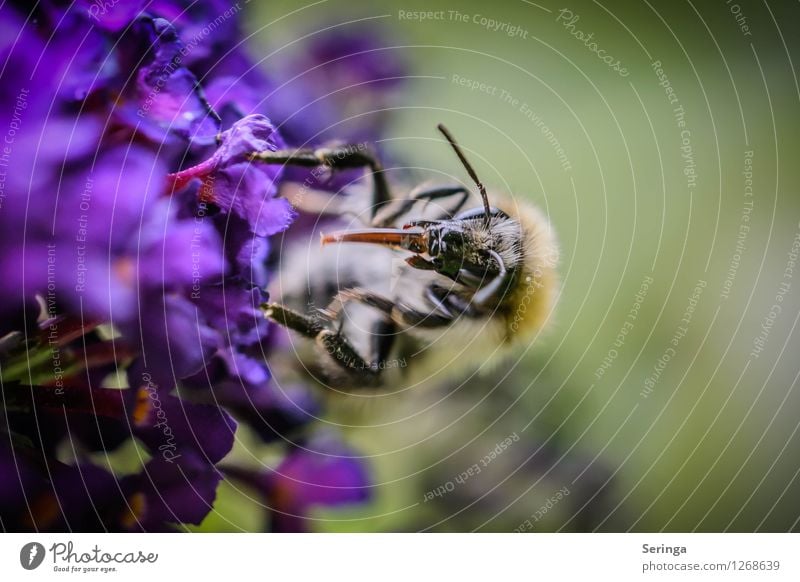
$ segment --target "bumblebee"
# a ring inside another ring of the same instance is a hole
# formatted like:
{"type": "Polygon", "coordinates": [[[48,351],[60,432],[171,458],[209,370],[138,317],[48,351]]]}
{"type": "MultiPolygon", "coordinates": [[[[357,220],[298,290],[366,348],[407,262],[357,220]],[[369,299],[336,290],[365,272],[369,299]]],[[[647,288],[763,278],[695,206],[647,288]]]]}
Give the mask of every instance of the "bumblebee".
{"type": "Polygon", "coordinates": [[[326,387],[345,393],[365,389],[401,390],[414,387],[424,381],[476,369],[530,343],[549,321],[558,291],[556,238],[550,225],[538,208],[496,193],[490,196],[453,136],[441,123],[438,128],[454,151],[477,188],[477,194],[458,184],[417,186],[404,197],[393,196],[379,159],[365,147],[341,145],[327,148],[253,153],[253,161],[329,169],[368,168],[372,176],[372,188],[326,198],[299,190],[297,208],[317,214],[322,247],[321,251],[295,241],[282,248],[279,275],[269,290],[271,301],[262,305],[264,316],[302,337],[302,342],[293,342],[297,363],[326,387]]]}

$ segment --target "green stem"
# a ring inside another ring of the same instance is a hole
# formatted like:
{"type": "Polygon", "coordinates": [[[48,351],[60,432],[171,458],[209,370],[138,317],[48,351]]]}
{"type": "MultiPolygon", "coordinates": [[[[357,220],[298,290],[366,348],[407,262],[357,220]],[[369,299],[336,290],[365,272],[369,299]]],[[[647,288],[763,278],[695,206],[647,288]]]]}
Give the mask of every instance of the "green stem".
{"type": "Polygon", "coordinates": [[[0,364],[0,376],[3,382],[8,382],[28,379],[36,368],[44,364],[50,359],[52,359],[52,349],[41,349],[28,351],[12,359],[5,365],[0,364]]]}

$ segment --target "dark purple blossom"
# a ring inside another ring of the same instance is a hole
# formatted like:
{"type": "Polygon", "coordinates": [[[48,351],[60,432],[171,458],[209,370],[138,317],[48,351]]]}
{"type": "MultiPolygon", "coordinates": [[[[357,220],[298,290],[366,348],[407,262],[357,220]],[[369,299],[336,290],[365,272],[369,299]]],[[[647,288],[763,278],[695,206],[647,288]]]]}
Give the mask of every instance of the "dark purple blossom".
{"type": "Polygon", "coordinates": [[[353,450],[332,434],[317,434],[309,440],[291,448],[284,459],[277,467],[260,472],[236,467],[226,467],[226,473],[254,487],[262,494],[265,505],[270,509],[269,530],[276,532],[302,532],[314,529],[311,513],[316,507],[331,507],[365,502],[370,498],[371,488],[368,474],[363,463],[353,450]]]}
{"type": "MultiPolygon", "coordinates": [[[[143,467],[143,472],[117,483],[111,474],[90,464],[73,467],[34,454],[25,448],[0,450],[0,464],[5,472],[2,487],[3,502],[12,498],[23,500],[27,494],[37,499],[26,517],[40,529],[55,530],[63,529],[96,531],[104,529],[119,530],[131,529],[162,530],[169,523],[199,523],[212,504],[221,475],[214,467],[232,448],[236,423],[224,410],[216,406],[194,404],[160,392],[145,373],[142,380],[127,390],[93,389],[72,385],[61,393],[51,387],[5,386],[4,400],[12,403],[9,431],[34,443],[46,438],[53,445],[64,435],[105,443],[102,450],[110,450],[118,433],[133,435],[147,447],[153,459],[143,467]],[[14,413],[24,408],[25,416],[14,413]],[[94,514],[97,505],[104,509],[94,514]],[[10,470],[15,463],[19,469],[10,470]]],[[[14,509],[0,502],[0,516],[13,529],[27,529],[26,522],[12,524],[23,516],[14,509]]]]}
{"type": "Polygon", "coordinates": [[[240,19],[243,14],[243,5],[227,0],[152,0],[146,7],[147,11],[169,21],[176,29],[184,46],[188,49],[185,55],[185,65],[192,69],[204,85],[208,85],[212,79],[224,76],[232,76],[240,80],[241,85],[262,88],[267,81],[267,77],[253,62],[247,52],[248,48],[241,33],[240,19]]]}
{"type": "Polygon", "coordinates": [[[271,531],[305,531],[311,528],[308,519],[310,511],[319,506],[333,506],[363,502],[370,497],[369,479],[363,464],[355,455],[354,451],[338,442],[331,440],[312,443],[313,448],[292,450],[274,472],[267,476],[267,496],[273,507],[271,531]]]}
{"type": "Polygon", "coordinates": [[[167,529],[166,525],[186,523],[199,524],[212,509],[218,485],[222,480],[222,475],[214,465],[199,457],[190,453],[172,461],[157,457],[145,464],[141,473],[126,479],[124,485],[129,491],[128,497],[130,510],[121,524],[121,529],[151,531],[167,529]]]}
{"type": "Polygon", "coordinates": [[[233,447],[236,423],[224,409],[215,406],[190,402],[160,391],[150,375],[139,366],[133,366],[130,372],[131,388],[123,390],[71,385],[63,389],[47,386],[32,387],[13,384],[4,387],[3,395],[11,406],[10,431],[44,443],[48,447],[57,444],[59,438],[91,418],[101,418],[108,421],[105,425],[94,427],[102,439],[105,428],[119,428],[140,440],[149,450],[152,455],[174,460],[185,454],[193,454],[212,464],[221,460],[233,447]]]}
{"type": "Polygon", "coordinates": [[[249,426],[263,441],[268,442],[279,439],[296,438],[306,426],[320,416],[322,409],[319,400],[303,385],[277,386],[271,383],[265,384],[255,390],[235,382],[224,382],[217,385],[215,392],[218,401],[249,426]]]}
{"type": "Polygon", "coordinates": [[[133,52],[129,58],[137,60],[138,67],[134,77],[124,81],[124,91],[114,112],[123,124],[128,125],[158,144],[170,139],[186,139],[194,144],[207,145],[211,144],[219,130],[217,118],[207,101],[195,75],[182,63],[189,49],[182,43],[176,30],[168,21],[160,18],[140,17],[126,34],[134,38],[142,47],[143,53],[133,52]]]}
{"type": "Polygon", "coordinates": [[[282,84],[267,101],[282,133],[289,143],[306,146],[336,140],[354,143],[377,140],[388,122],[390,110],[397,102],[396,96],[407,75],[407,68],[392,45],[389,31],[368,27],[327,32],[315,33],[283,70],[282,84]]]}
{"type": "MultiPolygon", "coordinates": [[[[377,141],[386,129],[399,92],[408,75],[406,66],[394,48],[388,31],[369,27],[357,27],[344,30],[325,31],[313,34],[301,51],[290,57],[290,62],[281,69],[280,84],[264,99],[273,119],[289,144],[304,147],[312,147],[336,142],[354,144],[377,141]]],[[[321,173],[300,168],[287,168],[287,178],[308,187],[333,192],[340,192],[363,177],[363,170],[347,170],[321,173]]]]}

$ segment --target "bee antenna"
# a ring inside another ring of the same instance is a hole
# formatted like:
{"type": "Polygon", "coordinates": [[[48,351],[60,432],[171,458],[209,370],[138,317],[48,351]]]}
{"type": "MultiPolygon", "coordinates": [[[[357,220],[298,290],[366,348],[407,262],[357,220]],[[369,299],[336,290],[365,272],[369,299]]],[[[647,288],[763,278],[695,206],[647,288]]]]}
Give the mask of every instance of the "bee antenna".
{"type": "Polygon", "coordinates": [[[450,132],[444,125],[440,123],[436,127],[445,137],[454,150],[471,178],[478,187],[484,206],[486,221],[486,225],[489,226],[491,218],[490,206],[486,189],[478,177],[474,169],[465,156],[460,147],[450,132]]]}

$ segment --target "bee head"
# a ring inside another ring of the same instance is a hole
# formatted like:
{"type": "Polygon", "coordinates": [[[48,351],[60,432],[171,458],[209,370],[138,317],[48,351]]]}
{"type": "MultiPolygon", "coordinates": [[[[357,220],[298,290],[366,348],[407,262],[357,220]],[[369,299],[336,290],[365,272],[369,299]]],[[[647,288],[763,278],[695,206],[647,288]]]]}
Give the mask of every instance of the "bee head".
{"type": "Polygon", "coordinates": [[[441,123],[438,128],[455,152],[479,190],[483,205],[460,213],[453,217],[443,220],[420,220],[409,222],[399,229],[387,228],[374,228],[337,232],[322,236],[322,244],[348,242],[371,243],[409,251],[417,255],[406,261],[413,267],[426,270],[432,270],[456,280],[471,280],[472,284],[477,285],[517,262],[521,245],[521,229],[519,223],[501,210],[490,206],[485,188],[454,138],[441,123]]]}
{"type": "Polygon", "coordinates": [[[413,267],[426,270],[432,270],[451,278],[463,277],[465,272],[482,277],[496,272],[501,268],[499,256],[507,257],[506,249],[515,249],[519,247],[519,224],[500,209],[490,208],[490,219],[487,224],[485,208],[479,207],[461,213],[453,218],[444,220],[418,220],[407,223],[401,228],[373,228],[334,232],[322,236],[322,243],[363,243],[376,244],[399,250],[409,251],[415,255],[406,262],[413,267]]]}
{"type": "Polygon", "coordinates": [[[452,277],[465,270],[475,273],[484,274],[494,272],[498,266],[498,252],[503,255],[503,248],[519,246],[519,225],[502,210],[492,207],[487,214],[483,206],[463,212],[452,219],[430,224],[426,228],[427,242],[427,254],[436,270],[442,274],[452,277]]]}

